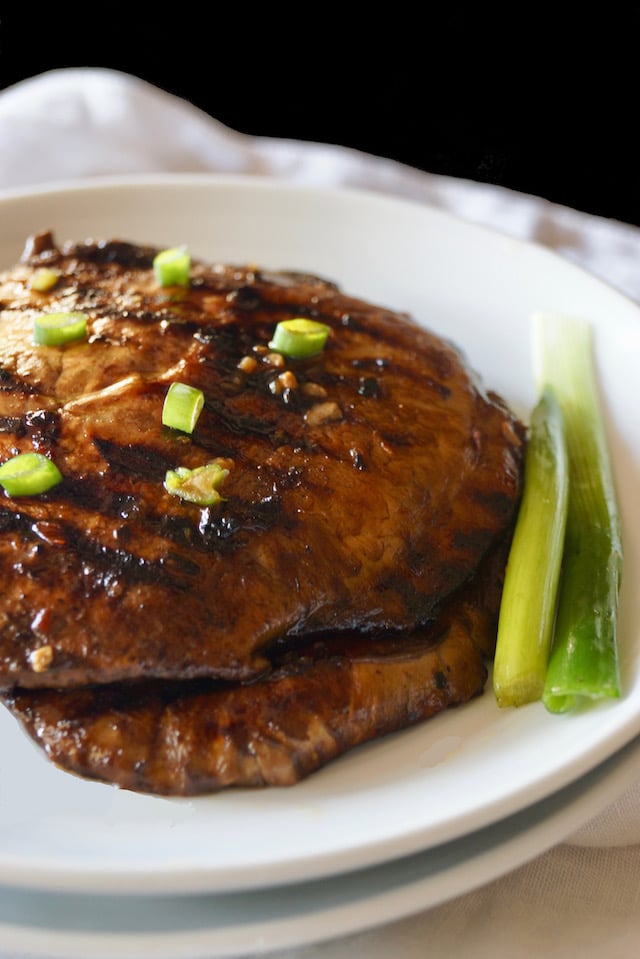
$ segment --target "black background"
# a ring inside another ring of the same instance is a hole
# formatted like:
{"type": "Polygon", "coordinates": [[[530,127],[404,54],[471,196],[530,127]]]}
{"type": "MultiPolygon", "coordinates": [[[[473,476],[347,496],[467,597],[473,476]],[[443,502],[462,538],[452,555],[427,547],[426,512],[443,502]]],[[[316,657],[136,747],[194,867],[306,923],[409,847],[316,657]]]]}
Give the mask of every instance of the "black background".
{"type": "Polygon", "coordinates": [[[133,73],[189,101],[234,129],[249,133],[341,144],[404,162],[423,170],[502,185],[596,214],[640,225],[640,12],[598,10],[597,14],[546,12],[538,4],[516,16],[453,4],[445,9],[397,4],[376,14],[366,6],[350,20],[348,5],[335,10],[305,6],[278,16],[279,7],[252,13],[251,8],[148,7],[146,13],[133,15],[134,5],[19,8],[0,14],[0,89],[50,69],[69,66],[105,66],[133,73]]]}

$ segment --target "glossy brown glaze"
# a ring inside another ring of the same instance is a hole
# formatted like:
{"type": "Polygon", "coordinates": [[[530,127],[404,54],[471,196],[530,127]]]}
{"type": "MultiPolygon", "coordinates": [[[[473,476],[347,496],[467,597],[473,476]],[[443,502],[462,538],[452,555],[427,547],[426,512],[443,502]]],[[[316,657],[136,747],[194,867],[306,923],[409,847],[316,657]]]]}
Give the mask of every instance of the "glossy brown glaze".
{"type": "Polygon", "coordinates": [[[333,634],[310,641],[301,649],[282,651],[268,676],[249,683],[230,684],[207,680],[111,684],[70,690],[15,690],[4,697],[5,704],[54,764],[74,774],[137,791],[163,795],[197,795],[234,787],[290,786],[363,743],[419,723],[448,708],[464,704],[482,692],[487,678],[486,658],[493,652],[506,549],[502,548],[485,561],[475,577],[448,603],[435,624],[409,633],[375,636],[333,634]]]}
{"type": "Polygon", "coordinates": [[[407,317],[343,294],[331,283],[301,274],[269,273],[250,267],[194,263],[189,289],[159,289],[151,267],[155,249],[115,240],[57,246],[49,234],[30,241],[23,261],[0,277],[0,460],[34,448],[54,458],[65,480],[49,493],[26,499],[0,498],[0,686],[34,688],[153,679],[254,680],[269,669],[273,645],[306,643],[309,633],[408,631],[432,621],[447,598],[467,580],[491,546],[509,534],[521,491],[523,430],[501,400],[483,390],[457,350],[407,317]],[[200,466],[216,457],[230,462],[221,506],[201,509],[169,495],[162,484],[167,468],[200,466]],[[320,319],[332,328],[325,351],[316,359],[283,363],[268,347],[276,322],[295,315],[320,319]],[[33,315],[44,310],[78,310],[88,313],[89,340],[61,349],[32,345],[33,315]],[[206,404],[192,437],[161,427],[161,411],[166,389],[175,379],[203,389],[206,404]],[[59,269],[62,277],[51,291],[37,294],[28,287],[33,271],[44,264],[59,269]]]}

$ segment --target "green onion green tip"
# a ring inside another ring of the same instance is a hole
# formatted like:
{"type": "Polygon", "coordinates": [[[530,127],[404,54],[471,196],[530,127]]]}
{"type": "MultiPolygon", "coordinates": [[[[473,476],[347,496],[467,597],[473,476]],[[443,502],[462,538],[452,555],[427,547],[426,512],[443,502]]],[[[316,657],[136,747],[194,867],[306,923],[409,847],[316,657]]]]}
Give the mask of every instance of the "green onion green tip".
{"type": "Polygon", "coordinates": [[[294,318],[289,320],[279,322],[276,327],[272,339],[269,344],[270,348],[292,359],[305,359],[316,355],[324,349],[330,329],[327,325],[307,318],[294,318]]]}
{"type": "Polygon", "coordinates": [[[0,465],[0,484],[11,497],[38,495],[47,491],[62,481],[62,475],[55,463],[43,454],[32,452],[19,454],[0,465]]]}

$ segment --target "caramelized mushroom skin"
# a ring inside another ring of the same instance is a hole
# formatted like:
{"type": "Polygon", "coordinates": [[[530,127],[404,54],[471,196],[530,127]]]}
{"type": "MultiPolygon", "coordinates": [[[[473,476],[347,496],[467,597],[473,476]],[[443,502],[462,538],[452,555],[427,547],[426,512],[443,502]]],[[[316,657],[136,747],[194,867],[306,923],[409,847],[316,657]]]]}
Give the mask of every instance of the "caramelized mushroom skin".
{"type": "Polygon", "coordinates": [[[0,616],[0,687],[60,687],[145,679],[250,681],[270,670],[272,647],[284,637],[294,645],[312,634],[414,630],[430,622],[453,592],[468,580],[492,545],[509,534],[521,491],[524,433],[517,419],[499,398],[483,389],[459,350],[405,315],[342,293],[334,283],[304,274],[266,272],[254,267],[193,261],[189,286],[160,288],[152,270],[157,249],[118,239],[57,245],[50,232],[28,242],[22,262],[0,276],[0,460],[33,449],[53,458],[64,481],[38,498],[0,500],[0,566],[4,596],[0,616]],[[230,464],[219,505],[203,508],[168,494],[163,482],[168,469],[196,469],[217,458],[230,464]],[[278,321],[305,316],[327,325],[330,334],[320,354],[291,361],[269,346],[278,321]],[[87,340],[58,348],[33,344],[33,318],[40,311],[78,310],[87,315],[87,340]],[[176,379],[204,392],[205,404],[192,435],[161,426],[161,412],[167,389],[176,379]],[[45,263],[61,273],[55,287],[44,293],[30,289],[30,276],[45,263]],[[52,651],[46,668],[33,669],[34,651],[44,645],[52,651]]]}
{"type": "Polygon", "coordinates": [[[485,558],[476,576],[449,600],[435,623],[410,632],[375,636],[334,634],[309,639],[303,648],[285,648],[275,657],[268,675],[249,683],[226,683],[213,680],[127,682],[64,690],[15,690],[4,697],[4,703],[50,760],[70,773],[138,792],[171,796],[196,796],[236,788],[290,787],[364,743],[421,723],[447,709],[465,704],[483,693],[487,677],[486,659],[493,653],[507,543],[485,558]]]}

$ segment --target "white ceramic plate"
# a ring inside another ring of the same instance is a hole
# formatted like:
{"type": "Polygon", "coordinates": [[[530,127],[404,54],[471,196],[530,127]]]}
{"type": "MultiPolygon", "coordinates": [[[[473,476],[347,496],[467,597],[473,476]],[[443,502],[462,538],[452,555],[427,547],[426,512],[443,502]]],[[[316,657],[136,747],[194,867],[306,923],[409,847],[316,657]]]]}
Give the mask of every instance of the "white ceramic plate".
{"type": "Polygon", "coordinates": [[[0,890],[0,949],[32,959],[182,959],[220,959],[226,957],[254,956],[338,939],[395,921],[435,906],[504,875],[567,838],[573,829],[584,824],[637,780],[640,746],[638,738],[581,779],[533,806],[471,835],[393,862],[334,877],[254,891],[176,897],[83,895],[12,889],[0,890]]]}
{"type": "Polygon", "coordinates": [[[640,312],[630,301],[577,268],[546,251],[415,204],[365,193],[292,187],[270,180],[189,175],[94,182],[0,197],[0,264],[9,266],[19,256],[27,233],[49,226],[60,240],[113,237],[166,245],[187,242],[194,255],[315,272],[339,281],[346,291],[407,312],[463,347],[472,365],[524,415],[534,400],[529,343],[530,312],[545,308],[579,314],[594,323],[598,366],[625,531],[625,580],[622,593],[620,638],[624,693],[622,698],[564,718],[549,715],[539,706],[500,712],[490,693],[470,705],[352,752],[293,789],[230,793],[190,800],[169,800],[141,796],[75,778],[53,768],[5,712],[0,715],[0,880],[26,889],[158,893],[240,891],[322,877],[382,863],[450,841],[503,819],[558,791],[603,762],[640,732],[639,601],[636,589],[640,554],[639,510],[640,436],[636,423],[639,396],[640,312]]]}

